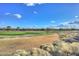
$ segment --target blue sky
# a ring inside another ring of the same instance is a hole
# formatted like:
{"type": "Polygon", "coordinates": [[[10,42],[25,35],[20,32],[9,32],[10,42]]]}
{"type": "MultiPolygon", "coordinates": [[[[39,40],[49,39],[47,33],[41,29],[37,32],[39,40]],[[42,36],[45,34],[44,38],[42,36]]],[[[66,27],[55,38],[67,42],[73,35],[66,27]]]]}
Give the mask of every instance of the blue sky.
{"type": "Polygon", "coordinates": [[[71,28],[71,27],[78,28],[79,26],[79,18],[78,20],[79,16],[78,18],[79,14],[79,4],[74,4],[62,3],[64,4],[60,3],[37,3],[39,4],[31,3],[3,3],[1,4],[0,2],[0,27],[4,27],[9,26],[16,27],[18,26],[22,28],[24,27],[25,28],[32,28],[32,27],[36,28],[40,28],[53,27],[58,28],[56,27],[71,28]]]}

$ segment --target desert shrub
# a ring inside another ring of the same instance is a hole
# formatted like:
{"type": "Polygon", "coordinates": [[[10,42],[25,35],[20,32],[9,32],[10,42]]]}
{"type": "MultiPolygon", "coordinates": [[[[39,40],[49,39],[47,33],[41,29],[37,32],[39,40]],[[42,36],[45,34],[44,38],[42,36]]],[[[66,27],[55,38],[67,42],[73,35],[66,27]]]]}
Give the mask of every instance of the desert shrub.
{"type": "Polygon", "coordinates": [[[47,51],[52,55],[55,49],[53,45],[51,44],[42,44],[40,47],[40,49],[42,49],[46,51],[47,51]]]}
{"type": "Polygon", "coordinates": [[[67,33],[64,32],[59,34],[62,41],[63,40],[64,40],[68,38],[72,38],[76,36],[79,36],[79,33],[75,32],[65,32],[67,33]]]}
{"type": "Polygon", "coordinates": [[[52,45],[55,46],[60,46],[63,41],[64,40],[57,40],[53,42],[52,45]]]}
{"type": "Polygon", "coordinates": [[[60,54],[59,52],[61,44],[63,41],[62,40],[58,40],[56,41],[55,41],[51,44],[55,47],[54,48],[52,55],[57,56],[61,55],[60,54]]]}
{"type": "Polygon", "coordinates": [[[74,41],[70,43],[71,42],[67,42],[60,40],[56,41],[55,41],[51,44],[42,44],[40,47],[40,49],[42,49],[49,52],[52,56],[71,56],[73,55],[76,56],[74,55],[79,56],[79,43],[78,42],[74,42],[74,41]]]}
{"type": "Polygon", "coordinates": [[[15,56],[26,56],[30,55],[30,52],[28,52],[24,50],[17,50],[12,54],[15,56]]]}
{"type": "Polygon", "coordinates": [[[74,42],[71,44],[72,52],[73,50],[73,55],[75,55],[79,56],[79,43],[78,42],[74,42]]]}
{"type": "Polygon", "coordinates": [[[58,41],[53,42],[54,48],[55,49],[53,55],[58,56],[67,56],[72,54],[72,52],[71,48],[70,43],[65,42],[65,41],[60,40],[58,41]]]}
{"type": "Polygon", "coordinates": [[[70,45],[72,44],[67,42],[60,40],[58,41],[53,42],[53,45],[55,50],[54,50],[52,55],[59,56],[66,56],[73,55],[73,53],[72,55],[73,51],[71,47],[73,47],[70,45]]]}
{"type": "Polygon", "coordinates": [[[50,53],[42,49],[38,48],[33,48],[31,51],[31,55],[34,56],[50,56],[50,53]]]}
{"type": "Polygon", "coordinates": [[[54,55],[59,55],[59,52],[58,52],[62,41],[60,40],[56,41],[55,41],[51,44],[43,44],[39,47],[42,49],[49,52],[51,55],[56,56],[54,55]]]}
{"type": "Polygon", "coordinates": [[[60,47],[58,53],[59,51],[59,55],[66,56],[68,56],[72,54],[72,50],[70,44],[71,43],[63,42],[62,42],[60,46],[58,47],[60,47]]]}
{"type": "Polygon", "coordinates": [[[67,38],[67,35],[60,35],[60,38],[67,38]]]}
{"type": "Polygon", "coordinates": [[[52,55],[59,56],[69,56],[74,55],[79,56],[79,43],[78,42],[74,42],[74,40],[72,43],[63,41],[59,40],[61,41],[57,41],[53,42],[53,45],[55,50],[54,50],[52,55]]]}

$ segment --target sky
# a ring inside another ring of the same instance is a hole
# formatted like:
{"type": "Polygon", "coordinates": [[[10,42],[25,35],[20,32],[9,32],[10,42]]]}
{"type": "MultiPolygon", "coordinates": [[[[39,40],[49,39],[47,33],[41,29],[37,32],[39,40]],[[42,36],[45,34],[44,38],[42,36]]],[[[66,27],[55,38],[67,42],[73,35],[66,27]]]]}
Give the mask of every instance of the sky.
{"type": "Polygon", "coordinates": [[[77,3],[72,4],[74,3],[0,3],[0,27],[4,27],[9,26],[14,27],[29,28],[48,28],[46,27],[55,28],[78,28],[79,26],[79,4],[77,3]]]}

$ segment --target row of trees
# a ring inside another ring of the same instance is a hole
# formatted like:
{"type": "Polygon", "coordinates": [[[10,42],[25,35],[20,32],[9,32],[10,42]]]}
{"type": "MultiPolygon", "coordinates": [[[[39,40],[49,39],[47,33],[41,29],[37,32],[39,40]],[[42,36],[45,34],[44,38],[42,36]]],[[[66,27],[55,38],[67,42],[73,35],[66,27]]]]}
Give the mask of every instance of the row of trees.
{"type": "Polygon", "coordinates": [[[68,29],[58,28],[60,29],[52,28],[21,28],[19,27],[13,28],[10,26],[8,26],[4,28],[0,28],[0,30],[13,30],[24,31],[28,30],[31,31],[29,30],[33,31],[31,30],[36,31],[45,31],[58,30],[60,31],[65,30],[79,30],[79,29],[73,29],[75,28],[68,29]]]}
{"type": "Polygon", "coordinates": [[[13,30],[24,31],[28,30],[30,31],[34,30],[32,31],[41,31],[48,30],[46,31],[51,30],[53,29],[49,28],[21,28],[19,27],[13,28],[10,26],[8,26],[4,28],[0,28],[0,30],[13,30]]]}
{"type": "Polygon", "coordinates": [[[19,30],[20,28],[21,27],[12,28],[11,26],[7,26],[7,27],[0,28],[0,30],[15,30],[13,29],[19,30]]]}

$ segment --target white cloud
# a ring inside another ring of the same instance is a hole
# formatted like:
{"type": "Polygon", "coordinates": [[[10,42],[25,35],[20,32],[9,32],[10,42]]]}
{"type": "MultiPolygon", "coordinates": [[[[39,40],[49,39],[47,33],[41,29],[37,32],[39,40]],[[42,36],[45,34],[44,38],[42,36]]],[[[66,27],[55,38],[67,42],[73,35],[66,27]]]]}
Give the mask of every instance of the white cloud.
{"type": "Polygon", "coordinates": [[[53,21],[52,19],[51,23],[55,23],[54,19],[53,21]]]}
{"type": "Polygon", "coordinates": [[[12,14],[15,16],[19,19],[23,17],[22,16],[21,14],[12,14]]]}
{"type": "Polygon", "coordinates": [[[38,3],[40,5],[44,3],[38,3]]]}
{"type": "Polygon", "coordinates": [[[10,15],[12,13],[5,13],[5,15],[10,15]]]}
{"type": "Polygon", "coordinates": [[[36,4],[40,5],[44,3],[23,3],[27,6],[35,6],[36,4]]]}
{"type": "Polygon", "coordinates": [[[33,11],[34,14],[38,14],[38,12],[37,11],[33,11]]]}
{"type": "Polygon", "coordinates": [[[75,16],[75,18],[78,18],[79,16],[75,16]]]}
{"type": "Polygon", "coordinates": [[[65,21],[67,22],[60,23],[63,25],[69,25],[69,21],[65,21]]]}
{"type": "Polygon", "coordinates": [[[17,17],[18,19],[22,18],[22,15],[18,13],[12,14],[14,13],[5,13],[5,15],[8,15],[17,17]]]}
{"type": "Polygon", "coordinates": [[[79,30],[79,20],[74,20],[70,21],[67,21],[60,24],[58,26],[62,28],[76,28],[77,29],[78,28],[79,30]]]}
{"type": "Polygon", "coordinates": [[[23,3],[27,6],[35,6],[35,3],[23,3]]]}

